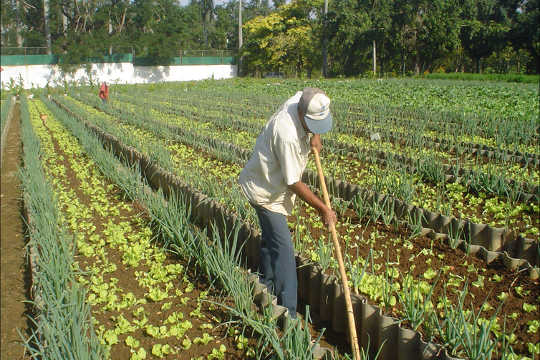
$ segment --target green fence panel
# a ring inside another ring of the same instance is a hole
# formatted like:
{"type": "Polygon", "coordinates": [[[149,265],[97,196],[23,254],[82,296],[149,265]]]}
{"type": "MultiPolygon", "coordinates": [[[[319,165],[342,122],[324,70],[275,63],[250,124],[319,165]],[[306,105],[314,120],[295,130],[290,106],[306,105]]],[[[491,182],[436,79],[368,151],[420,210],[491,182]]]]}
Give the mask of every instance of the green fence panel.
{"type": "Polygon", "coordinates": [[[221,64],[221,58],[219,57],[181,57],[181,61],[182,65],[216,65],[221,64]]]}
{"type": "Polygon", "coordinates": [[[179,59],[181,59],[179,57],[167,58],[156,58],[158,59],[151,57],[135,57],[132,63],[136,66],[162,66],[179,65],[181,64],[179,59]]]}
{"type": "Polygon", "coordinates": [[[204,57],[181,57],[181,63],[184,65],[209,65],[230,64],[235,64],[234,57],[230,56],[222,56],[224,57],[216,56],[208,56],[204,57]]]}
{"type": "Polygon", "coordinates": [[[129,53],[124,53],[126,54],[116,54],[108,55],[101,57],[91,57],[86,60],[90,63],[118,63],[133,62],[133,55],[129,53]]]}
{"type": "Polygon", "coordinates": [[[226,57],[222,57],[223,64],[237,65],[236,64],[236,57],[232,56],[224,56],[226,57]]]}
{"type": "Polygon", "coordinates": [[[0,56],[1,64],[3,66],[10,66],[33,65],[49,65],[58,63],[58,55],[7,55],[5,56],[0,56]]]}
{"type": "MultiPolygon", "coordinates": [[[[233,56],[189,56],[175,57],[167,59],[158,59],[146,57],[138,57],[134,58],[129,52],[124,54],[116,54],[99,57],[91,57],[87,59],[87,63],[111,63],[132,62],[135,66],[176,65],[218,65],[222,64],[231,65],[236,64],[236,58],[233,56]]],[[[58,55],[4,55],[0,57],[2,66],[27,65],[49,65],[58,64],[61,59],[58,55]]]]}
{"type": "MultiPolygon", "coordinates": [[[[60,59],[59,55],[4,55],[0,57],[2,67],[3,66],[26,65],[49,65],[58,64],[60,59]]],[[[101,57],[92,57],[87,59],[87,63],[108,63],[133,62],[133,55],[129,53],[125,54],[114,54],[101,57]]]]}
{"type": "Polygon", "coordinates": [[[168,59],[159,59],[143,57],[136,57],[133,62],[135,66],[154,66],[159,65],[163,66],[184,65],[219,65],[223,64],[230,65],[235,64],[235,57],[231,56],[184,56],[180,57],[175,57],[168,59]]]}

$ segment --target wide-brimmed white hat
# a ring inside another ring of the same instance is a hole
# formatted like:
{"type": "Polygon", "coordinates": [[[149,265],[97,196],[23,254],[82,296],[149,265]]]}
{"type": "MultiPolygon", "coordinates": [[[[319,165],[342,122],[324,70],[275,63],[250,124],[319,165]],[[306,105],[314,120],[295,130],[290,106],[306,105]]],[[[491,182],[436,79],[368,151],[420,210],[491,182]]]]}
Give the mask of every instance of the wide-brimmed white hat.
{"type": "Polygon", "coordinates": [[[303,89],[302,95],[298,104],[298,108],[305,114],[304,119],[309,130],[315,134],[323,134],[329,131],[332,126],[332,117],[330,111],[330,100],[322,89],[308,87],[303,89]]]}

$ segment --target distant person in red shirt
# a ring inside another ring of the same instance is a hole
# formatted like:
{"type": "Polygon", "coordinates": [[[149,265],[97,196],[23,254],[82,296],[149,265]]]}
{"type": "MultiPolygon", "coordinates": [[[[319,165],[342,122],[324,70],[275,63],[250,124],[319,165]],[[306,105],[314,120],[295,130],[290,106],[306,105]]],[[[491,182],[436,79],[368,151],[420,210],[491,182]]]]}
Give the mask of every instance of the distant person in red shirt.
{"type": "Polygon", "coordinates": [[[100,88],[99,93],[99,97],[102,99],[103,103],[107,103],[108,101],[109,93],[109,89],[107,84],[105,83],[107,82],[103,82],[100,88]]]}

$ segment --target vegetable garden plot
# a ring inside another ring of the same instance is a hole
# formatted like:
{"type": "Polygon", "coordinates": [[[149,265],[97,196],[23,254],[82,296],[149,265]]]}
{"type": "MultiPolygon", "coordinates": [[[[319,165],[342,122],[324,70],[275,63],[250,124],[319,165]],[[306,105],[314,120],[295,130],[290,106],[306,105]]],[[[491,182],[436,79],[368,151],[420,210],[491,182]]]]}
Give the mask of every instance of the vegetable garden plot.
{"type": "Polygon", "coordinates": [[[244,218],[250,219],[253,224],[257,223],[256,216],[238,187],[235,176],[241,169],[238,164],[223,164],[220,160],[212,159],[205,159],[198,156],[200,150],[175,142],[171,139],[161,139],[158,135],[133,125],[120,122],[112,117],[87,106],[75,108],[77,113],[86,116],[87,120],[121,139],[127,144],[133,146],[142,152],[151,155],[159,165],[166,169],[174,169],[175,173],[179,175],[189,183],[209,196],[218,199],[229,199],[229,205],[244,218]],[[214,174],[214,178],[207,176],[214,174]]]}
{"type": "MultiPolygon", "coordinates": [[[[515,186],[508,185],[506,190],[500,190],[508,196],[496,196],[480,185],[472,189],[462,183],[444,183],[445,177],[440,168],[433,168],[427,165],[415,175],[410,175],[407,168],[401,168],[398,164],[384,166],[358,158],[326,152],[325,156],[326,164],[330,164],[329,171],[333,176],[375,191],[392,195],[413,205],[459,218],[466,219],[479,224],[488,224],[495,227],[506,228],[528,238],[537,239],[539,232],[540,222],[540,208],[533,198],[528,201],[520,201],[519,189],[515,186]]],[[[198,134],[212,136],[226,141],[235,137],[235,132],[228,130],[218,123],[220,130],[217,134],[213,131],[211,123],[189,125],[189,121],[181,118],[168,115],[163,115],[153,112],[151,119],[161,119],[183,127],[191,126],[195,127],[198,134]]],[[[246,133],[240,133],[240,139],[234,142],[243,144],[245,150],[251,149],[256,135],[252,133],[251,140],[246,133]]],[[[142,112],[142,108],[127,104],[121,104],[125,108],[133,108],[133,117],[142,112]]],[[[308,166],[313,170],[314,166],[311,162],[308,166]]],[[[354,141],[349,138],[349,144],[354,141]]]]}
{"type": "Polygon", "coordinates": [[[75,281],[75,274],[72,268],[73,258],[72,239],[63,227],[59,227],[60,216],[51,186],[44,173],[40,157],[41,151],[39,141],[32,128],[26,99],[21,97],[21,134],[24,150],[24,166],[21,170],[21,181],[23,185],[27,227],[29,236],[29,264],[31,276],[31,288],[32,304],[36,317],[31,337],[26,341],[26,347],[32,355],[50,359],[66,359],[71,358],[102,359],[103,349],[96,337],[90,322],[89,309],[84,300],[85,292],[75,281]]]}
{"type": "MultiPolygon", "coordinates": [[[[398,136],[395,140],[399,143],[375,141],[369,140],[370,132],[364,137],[338,132],[338,128],[324,137],[330,139],[331,148],[336,148],[340,153],[344,150],[358,152],[359,159],[382,157],[389,159],[395,158],[399,163],[404,161],[409,164],[418,166],[418,162],[424,163],[426,156],[431,167],[441,166],[437,163],[445,164],[445,168],[438,169],[439,173],[443,170],[446,176],[461,176],[463,181],[477,183],[482,180],[479,185],[488,180],[492,182],[503,180],[503,184],[497,186],[504,185],[504,181],[515,181],[526,184],[525,192],[538,192],[537,180],[539,176],[537,168],[538,162],[521,164],[514,161],[512,156],[501,154],[488,157],[480,154],[489,152],[476,150],[471,152],[470,146],[457,146],[449,152],[439,151],[426,147],[431,144],[402,144],[398,136]],[[487,173],[487,178],[480,176],[487,173]],[[447,164],[452,161],[452,166],[447,164]],[[418,146],[422,147],[420,152],[418,146]],[[506,174],[501,176],[495,174],[506,174]]],[[[250,129],[256,135],[265,120],[262,116],[258,119],[246,117],[237,118],[241,115],[232,112],[234,117],[233,121],[226,120],[232,116],[230,110],[225,111],[213,110],[205,111],[203,116],[196,106],[190,105],[179,106],[176,101],[165,103],[160,98],[152,102],[152,107],[158,109],[164,114],[184,114],[192,119],[212,120],[217,126],[226,127],[233,127],[240,130],[250,129]]],[[[119,95],[119,99],[125,99],[116,104],[122,111],[124,106],[132,107],[127,101],[141,102],[139,99],[127,97],[119,95]]],[[[206,102],[200,102],[199,108],[209,107],[214,109],[214,103],[206,102]]],[[[88,96],[84,96],[85,101],[93,101],[88,96]]],[[[256,111],[257,105],[251,105],[252,109],[256,111]]],[[[483,191],[491,191],[489,186],[483,191]]],[[[143,106],[147,109],[146,101],[143,106]]],[[[505,190],[501,188],[499,193],[505,190]]],[[[382,134],[383,139],[387,138],[382,134]]],[[[393,139],[396,135],[391,135],[393,139]]]]}
{"type": "MultiPolygon", "coordinates": [[[[474,225],[471,229],[473,232],[472,243],[476,245],[481,245],[493,251],[501,251],[501,246],[505,249],[510,249],[510,256],[515,257],[524,257],[533,264],[536,264],[536,256],[532,249],[535,245],[533,240],[528,240],[520,246],[519,239],[508,238],[503,232],[504,238],[500,238],[501,230],[492,229],[485,225],[474,225]],[[499,247],[497,247],[498,241],[501,241],[499,247]]],[[[453,221],[447,225],[446,222],[450,219],[440,215],[434,218],[432,213],[424,211],[428,226],[438,231],[445,231],[453,238],[466,236],[467,234],[458,222],[457,226],[453,221]]],[[[168,132],[168,138],[174,138],[177,136],[168,130],[156,125],[153,121],[143,117],[139,117],[133,113],[130,117],[120,114],[123,119],[128,122],[138,119],[136,122],[141,126],[147,128],[153,128],[158,133],[168,132]]],[[[345,191],[340,187],[338,187],[336,182],[336,189],[341,189],[339,193],[347,199],[351,199],[350,195],[351,191],[345,191]]],[[[231,151],[230,145],[224,144],[226,146],[217,146],[222,150],[214,149],[212,152],[224,150],[226,154],[231,151]]],[[[196,144],[198,135],[187,134],[189,143],[196,144]]],[[[232,150],[236,153],[244,160],[248,155],[246,151],[232,150]]],[[[214,139],[199,139],[199,141],[208,142],[218,145],[214,139]]],[[[505,262],[509,260],[512,267],[517,266],[514,260],[506,259],[505,262]]],[[[404,207],[399,204],[394,206],[401,208],[404,207]]],[[[417,214],[410,214],[410,216],[420,216],[417,214]]],[[[395,211],[402,211],[394,208],[395,211]]]]}
{"type": "MultiPolygon", "coordinates": [[[[483,150],[490,149],[495,152],[488,159],[494,159],[503,163],[515,161],[514,152],[498,146],[493,140],[471,135],[471,131],[465,132],[465,136],[457,136],[456,131],[451,131],[448,136],[446,127],[435,130],[428,130],[424,128],[443,115],[437,114],[431,114],[425,119],[416,119],[413,123],[406,127],[407,133],[403,129],[403,125],[397,126],[396,121],[404,122],[411,121],[406,117],[395,120],[387,118],[393,116],[387,113],[386,108],[377,114],[364,113],[360,115],[355,113],[348,105],[342,105],[338,103],[333,106],[335,125],[333,131],[327,135],[333,138],[335,133],[352,134],[364,139],[369,139],[371,134],[380,133],[382,138],[390,148],[395,147],[395,151],[408,152],[413,156],[415,152],[407,149],[412,146],[422,146],[431,149],[437,147],[453,154],[457,151],[461,152],[460,156],[468,155],[464,160],[475,161],[486,161],[483,157],[471,156],[483,150]]],[[[270,104],[263,103],[255,95],[247,102],[242,98],[227,99],[227,94],[215,94],[209,97],[206,93],[202,94],[191,91],[188,97],[177,98],[169,96],[169,101],[164,101],[165,96],[152,96],[147,94],[143,97],[132,94],[126,95],[119,93],[114,99],[130,103],[142,101],[154,108],[177,114],[181,111],[186,115],[192,117],[198,115],[200,109],[205,109],[204,118],[225,117],[243,118],[249,124],[263,123],[274,112],[279,99],[270,104]]],[[[536,151],[534,144],[530,150],[536,151]]],[[[535,138],[530,141],[535,144],[535,138]]]]}
{"type": "MultiPolygon", "coordinates": [[[[333,109],[334,118],[336,119],[333,131],[326,135],[330,138],[334,138],[335,134],[352,134],[367,141],[373,133],[379,132],[383,141],[387,142],[387,146],[395,147],[395,152],[414,154],[418,150],[410,150],[409,148],[425,147],[432,150],[436,147],[451,153],[455,156],[455,152],[459,150],[461,156],[467,155],[469,160],[474,162],[483,161],[483,157],[478,157],[479,150],[485,150],[487,145],[482,142],[478,144],[461,141],[456,136],[455,132],[452,132],[450,137],[440,133],[443,129],[438,132],[432,130],[425,133],[423,128],[416,128],[420,125],[408,126],[409,133],[400,134],[394,123],[387,123],[386,117],[384,113],[379,114],[375,117],[366,116],[369,120],[350,120],[351,114],[348,106],[343,106],[336,104],[333,109]]],[[[155,108],[178,114],[179,110],[189,117],[201,115],[199,110],[204,109],[204,118],[209,119],[216,117],[221,118],[240,118],[248,124],[258,124],[258,129],[275,110],[278,99],[267,109],[260,110],[268,105],[262,105],[256,97],[245,105],[242,98],[227,99],[226,94],[209,97],[205,94],[190,94],[190,96],[179,99],[172,97],[166,102],[163,97],[136,97],[119,94],[118,100],[125,99],[129,102],[140,102],[141,100],[155,108]]],[[[491,161],[496,160],[502,164],[515,161],[515,157],[505,155],[506,151],[501,150],[490,156],[491,161]]],[[[431,118],[441,116],[437,114],[421,122],[430,124],[431,118]]],[[[377,146],[380,142],[375,143],[367,142],[377,146]]],[[[535,144],[534,138],[531,143],[535,144]]],[[[440,160],[445,161],[444,157],[440,160]]]]}
{"type": "MultiPolygon", "coordinates": [[[[167,206],[163,206],[162,200],[157,202],[147,198],[146,191],[136,193],[136,198],[143,197],[143,202],[150,205],[152,216],[157,216],[158,227],[163,230],[168,236],[172,234],[174,239],[174,244],[179,246],[180,252],[196,258],[196,263],[206,272],[210,271],[211,277],[218,281],[234,299],[235,309],[229,309],[264,338],[258,344],[258,354],[274,353],[277,358],[316,359],[324,355],[327,351],[312,340],[307,322],[296,322],[277,324],[276,319],[268,317],[261,317],[250,310],[254,301],[259,302],[265,298],[260,289],[253,289],[247,284],[254,281],[238,269],[238,263],[232,245],[215,247],[222,241],[215,237],[215,231],[211,244],[202,239],[185,240],[183,236],[178,236],[178,226],[184,226],[177,220],[184,217],[178,215],[186,209],[177,208],[176,201],[169,201],[167,206]],[[277,326],[286,326],[282,334],[276,332],[277,326]]],[[[118,175],[116,165],[106,167],[100,157],[100,165],[108,169],[108,174],[116,179],[128,193],[133,194],[133,184],[122,175],[118,175]]],[[[115,144],[114,148],[118,151],[118,146],[123,147],[120,143],[92,127],[92,131],[109,145],[115,144]]],[[[56,114],[62,117],[65,122],[70,123],[71,128],[81,128],[80,124],[60,113],[54,105],[50,104],[56,114]]],[[[94,142],[85,141],[85,147],[95,155],[96,149],[102,147],[94,142]]],[[[188,197],[194,195],[189,186],[183,185],[176,190],[178,194],[187,192],[188,197]]],[[[133,151],[125,148],[119,156],[131,159],[136,156],[133,151]]],[[[284,312],[285,308],[277,306],[273,308],[276,314],[284,312]]],[[[77,133],[86,133],[86,130],[78,129],[77,133]]],[[[238,334],[234,340],[242,339],[238,334]]],[[[148,164],[147,160],[143,161],[148,164]]]]}
{"type": "MultiPolygon", "coordinates": [[[[220,104],[231,113],[238,113],[233,104],[250,107],[250,113],[257,112],[262,107],[268,112],[259,117],[266,118],[274,112],[276,104],[305,86],[315,86],[324,88],[333,100],[335,107],[343,106],[347,116],[339,120],[346,121],[349,116],[361,112],[365,118],[388,123],[389,117],[395,117],[401,123],[403,116],[417,118],[414,122],[418,124],[429,117],[428,126],[440,124],[437,130],[440,134],[451,122],[464,127],[464,136],[474,137],[481,136],[492,142],[499,133],[500,146],[507,142],[515,142],[515,146],[522,146],[519,138],[531,139],[529,147],[532,152],[539,153],[533,138],[538,111],[535,101],[538,96],[538,88],[532,85],[527,85],[479,82],[458,82],[391,79],[382,81],[364,80],[312,81],[284,80],[274,81],[266,79],[261,81],[233,79],[228,81],[170,84],[166,86],[150,86],[126,87],[130,93],[139,89],[145,91],[145,95],[152,94],[160,95],[162,99],[173,99],[177,102],[183,102],[191,98],[210,99],[214,102],[210,107],[215,108],[220,104]],[[519,130],[511,133],[516,137],[507,136],[514,128],[519,130]]],[[[122,93],[123,87],[119,87],[117,91],[122,93]]]]}
{"type": "MultiPolygon", "coordinates": [[[[386,166],[401,168],[408,172],[418,173],[429,181],[435,175],[466,185],[470,184],[484,192],[493,192],[500,195],[505,195],[509,192],[521,192],[538,194],[538,185],[539,173],[537,167],[539,161],[522,164],[514,161],[512,156],[502,154],[487,156],[479,154],[489,152],[476,150],[470,151],[469,147],[463,146],[450,152],[439,151],[428,147],[426,143],[419,151],[417,144],[413,146],[396,144],[385,141],[370,141],[369,133],[364,137],[334,131],[324,136],[327,147],[339,153],[348,153],[362,161],[370,159],[386,166]]],[[[230,119],[230,112],[221,112],[212,110],[201,112],[194,108],[185,105],[179,108],[175,100],[168,104],[161,101],[153,102],[150,110],[152,118],[163,119],[169,124],[178,124],[178,118],[183,115],[206,123],[205,132],[212,131],[213,125],[230,131],[237,130],[242,141],[246,131],[251,131],[250,141],[256,136],[264,118],[254,121],[250,118],[244,117],[240,118],[234,113],[234,119],[230,119]]],[[[113,106],[124,111],[134,107],[128,100],[117,102],[113,106]]],[[[200,103],[199,107],[213,107],[212,103],[200,103]]],[[[229,142],[238,143],[234,136],[229,142]]],[[[131,97],[131,101],[140,102],[140,100],[131,97]]],[[[192,123],[189,128],[198,127],[192,123]]],[[[86,96],[85,101],[93,101],[86,96]]],[[[148,108],[145,103],[144,108],[148,108]]]]}
{"type": "MultiPolygon", "coordinates": [[[[504,240],[501,244],[506,249],[510,249],[510,256],[515,257],[524,257],[534,265],[536,262],[536,253],[533,252],[535,244],[531,239],[522,244],[518,241],[507,240],[501,239],[504,240]]],[[[500,231],[501,230],[491,229],[485,225],[473,225],[472,229],[476,235],[473,235],[472,244],[477,245],[482,245],[490,250],[495,251],[500,248],[496,247],[498,237],[500,234],[496,232],[490,235],[489,231],[500,231]],[[489,232],[486,233],[486,228],[489,232]],[[485,237],[489,234],[488,238],[485,237]]],[[[433,218],[432,213],[424,212],[424,216],[428,219],[428,223],[429,227],[433,227],[436,231],[449,231],[450,237],[457,240],[456,235],[461,237],[460,232],[466,235],[463,229],[460,228],[461,225],[452,223],[445,225],[446,218],[439,215],[438,217],[433,218]],[[446,225],[447,230],[444,230],[446,225]]],[[[238,152],[238,150],[233,149],[228,145],[223,146],[218,144],[212,139],[201,140],[198,135],[186,134],[188,136],[180,141],[185,141],[198,147],[200,147],[200,142],[198,145],[197,140],[211,143],[219,147],[209,151],[217,154],[217,156],[221,158],[223,152],[228,154],[233,150],[233,153],[239,155],[243,160],[248,155],[243,151],[238,152]]],[[[167,133],[169,135],[163,134],[167,138],[176,138],[176,135],[163,127],[158,125],[157,128],[155,123],[149,119],[132,114],[132,116],[126,118],[125,115],[120,114],[121,118],[128,122],[134,121],[143,127],[160,134],[167,133]]],[[[503,256],[504,263],[511,268],[517,267],[523,260],[511,259],[507,256],[503,256]]],[[[343,192],[341,187],[337,187],[337,182],[335,187],[341,189],[339,193],[350,198],[349,191],[343,192]]],[[[487,253],[487,259],[491,258],[494,254],[487,253]]],[[[242,208],[241,199],[240,200],[240,204],[235,208],[240,209],[242,208]]],[[[420,216],[415,213],[411,213],[410,216],[420,216]]],[[[481,251],[478,254],[482,256],[486,253],[481,251]]],[[[392,205],[397,207],[402,209],[402,205],[392,205]]],[[[471,251],[476,254],[477,250],[474,249],[471,251]]],[[[533,278],[537,277],[532,273],[530,274],[533,278]]],[[[204,150],[208,148],[208,146],[203,146],[204,150]]],[[[249,212],[245,215],[250,216],[249,212]]],[[[238,201],[238,197],[234,197],[238,201]]],[[[395,207],[394,211],[398,211],[395,207]]],[[[183,129],[181,133],[185,132],[183,129]]]]}
{"type": "Polygon", "coordinates": [[[77,281],[90,289],[86,300],[92,305],[94,323],[103,344],[108,347],[111,358],[138,359],[154,356],[158,358],[196,358],[201,355],[208,359],[245,358],[249,339],[239,335],[227,336],[227,328],[219,325],[226,317],[221,308],[206,301],[213,298],[207,291],[201,291],[199,283],[194,280],[187,264],[176,263],[164,250],[151,243],[152,231],[137,205],[122,202],[117,189],[106,182],[91,160],[86,157],[77,142],[54,118],[50,116],[45,128],[38,116],[42,113],[50,114],[41,102],[32,102],[29,107],[32,121],[43,145],[44,162],[57,191],[57,196],[63,212],[63,222],[76,236],[76,245],[80,256],[74,266],[82,272],[77,281]],[[236,349],[240,343],[244,350],[236,349]]]}
{"type": "MultiPolygon", "coordinates": [[[[352,135],[333,132],[325,136],[327,147],[339,153],[347,153],[354,158],[364,161],[368,159],[385,167],[402,168],[403,171],[417,173],[431,182],[436,175],[450,180],[488,193],[492,192],[505,196],[509,193],[539,193],[538,185],[539,173],[534,163],[520,164],[503,157],[496,163],[480,154],[464,156],[470,152],[467,147],[461,147],[459,155],[430,149],[423,149],[419,152],[417,148],[400,146],[396,148],[389,142],[369,140],[369,136],[365,138],[352,135]]],[[[261,125],[260,120],[253,122],[248,118],[236,118],[228,121],[229,114],[212,111],[197,112],[197,108],[186,110],[186,106],[178,108],[175,101],[169,104],[157,99],[149,110],[144,106],[152,119],[161,119],[169,124],[191,129],[205,133],[212,133],[212,129],[217,126],[222,130],[219,134],[212,134],[208,136],[218,136],[223,140],[248,148],[252,147],[253,138],[257,135],[261,125]],[[181,114],[188,115],[190,119],[184,118],[181,114]],[[199,120],[194,125],[193,119],[199,120]]],[[[120,101],[116,100],[113,107],[123,112],[132,110],[139,115],[141,110],[127,101],[140,101],[134,98],[118,96],[126,100],[120,101]]],[[[87,96],[83,96],[84,100],[99,106],[87,96]]],[[[210,102],[199,106],[214,106],[210,102]]]]}
{"type": "MultiPolygon", "coordinates": [[[[447,333],[438,329],[437,321],[431,314],[437,313],[441,322],[449,318],[463,295],[466,312],[472,310],[479,315],[478,323],[486,324],[492,316],[497,318],[491,331],[491,336],[497,336],[500,344],[505,318],[512,331],[505,330],[512,339],[514,350],[518,353],[532,357],[534,349],[528,354],[529,346],[533,349],[540,339],[535,327],[539,315],[538,306],[540,293],[537,281],[531,282],[526,275],[506,270],[503,264],[497,262],[487,266],[480,260],[469,256],[461,250],[454,250],[440,240],[426,237],[396,223],[385,223],[388,214],[376,214],[376,210],[367,211],[363,218],[359,219],[357,214],[348,209],[340,214],[337,229],[346,260],[348,276],[353,291],[364,295],[394,317],[403,319],[415,330],[421,330],[426,338],[449,343],[456,351],[451,353],[464,355],[462,347],[450,341],[447,333]],[[530,297],[526,301],[522,296],[524,288],[530,297]],[[455,308],[450,312],[445,307],[449,304],[455,308]],[[521,316],[526,316],[528,320],[522,321],[521,316]]],[[[314,214],[310,208],[301,207],[289,218],[290,226],[295,232],[296,248],[305,252],[310,259],[319,263],[323,272],[336,276],[337,263],[332,254],[331,243],[320,221],[313,220],[314,214]]],[[[325,316],[322,310],[320,316],[325,316]]]]}
{"type": "MultiPolygon", "coordinates": [[[[184,161],[190,161],[190,156],[191,158],[191,162],[195,162],[200,165],[203,166],[208,163],[212,165],[211,166],[215,167],[218,163],[213,160],[209,159],[202,160],[198,161],[196,157],[201,155],[199,154],[201,153],[197,154],[193,151],[189,152],[188,157],[184,158],[184,161]]],[[[322,224],[317,224],[319,225],[314,225],[314,227],[318,227],[320,229],[322,228],[322,224]]],[[[470,280],[476,282],[479,280],[478,278],[474,280],[470,280]]],[[[423,289],[426,289],[426,285],[423,285],[423,289]]],[[[472,272],[476,271],[474,270],[476,269],[472,268],[472,272]]],[[[375,234],[374,239],[377,238],[377,234],[376,236],[375,234]]],[[[221,170],[216,172],[221,173],[221,170]]],[[[197,169],[190,169],[194,171],[197,169]]],[[[482,279],[479,283],[484,281],[482,279]]],[[[134,133],[133,129],[131,133],[134,133]]],[[[418,285],[418,288],[420,288],[420,285],[418,285]]],[[[515,314],[511,316],[515,317],[515,314]]],[[[203,172],[204,174],[204,170],[203,168],[203,172]]],[[[380,259],[380,255],[378,258],[380,259]]],[[[504,295],[500,295],[503,296],[504,298],[504,295]]],[[[427,276],[432,276],[430,275],[429,275],[427,276]]],[[[491,309],[489,310],[494,310],[492,309],[491,309]]],[[[179,164],[181,163],[180,161],[179,164]]]]}

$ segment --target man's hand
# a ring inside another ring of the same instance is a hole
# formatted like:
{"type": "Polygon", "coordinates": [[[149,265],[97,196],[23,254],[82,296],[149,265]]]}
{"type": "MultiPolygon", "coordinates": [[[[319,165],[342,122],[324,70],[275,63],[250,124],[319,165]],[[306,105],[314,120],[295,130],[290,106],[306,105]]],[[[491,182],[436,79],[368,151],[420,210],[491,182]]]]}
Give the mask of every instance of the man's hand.
{"type": "Polygon", "coordinates": [[[296,183],[288,186],[288,188],[315,209],[317,210],[325,226],[329,226],[331,224],[337,224],[337,218],[335,212],[324,204],[324,202],[313,193],[306,184],[301,181],[299,181],[296,183]]]}
{"type": "Polygon", "coordinates": [[[331,225],[335,225],[337,222],[337,217],[335,212],[331,209],[325,206],[320,212],[320,215],[325,226],[329,227],[331,225]]]}
{"type": "Polygon", "coordinates": [[[322,151],[322,141],[319,134],[315,134],[311,137],[310,142],[311,149],[312,148],[316,148],[319,153],[322,151]]]}

